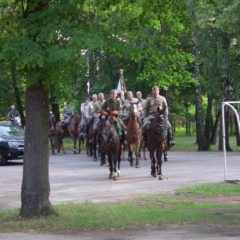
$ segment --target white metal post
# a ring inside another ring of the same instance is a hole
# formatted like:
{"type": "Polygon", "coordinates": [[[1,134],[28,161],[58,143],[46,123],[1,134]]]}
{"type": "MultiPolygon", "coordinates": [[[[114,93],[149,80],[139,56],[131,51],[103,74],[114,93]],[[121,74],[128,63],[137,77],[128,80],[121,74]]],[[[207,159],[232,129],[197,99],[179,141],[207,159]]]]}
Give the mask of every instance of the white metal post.
{"type": "Polygon", "coordinates": [[[238,127],[239,133],[240,135],[240,120],[239,115],[236,109],[230,104],[240,104],[240,101],[231,101],[227,102],[222,102],[222,131],[223,143],[224,161],[224,179],[225,181],[229,181],[228,177],[227,164],[226,146],[226,137],[225,120],[225,113],[224,111],[225,105],[231,108],[235,114],[236,116],[238,127]]]}
{"type": "Polygon", "coordinates": [[[223,144],[224,160],[224,179],[226,182],[227,178],[227,166],[226,151],[226,138],[225,123],[225,114],[224,110],[225,104],[226,103],[222,102],[222,130],[223,144]]]}

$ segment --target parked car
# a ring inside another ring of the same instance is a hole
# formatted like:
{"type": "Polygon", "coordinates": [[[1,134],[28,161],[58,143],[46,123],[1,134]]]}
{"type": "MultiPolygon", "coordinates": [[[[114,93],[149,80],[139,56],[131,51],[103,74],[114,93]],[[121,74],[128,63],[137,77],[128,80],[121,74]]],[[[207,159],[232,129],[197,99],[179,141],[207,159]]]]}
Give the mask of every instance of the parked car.
{"type": "Polygon", "coordinates": [[[8,160],[19,159],[23,158],[24,150],[24,131],[21,127],[15,126],[11,126],[11,123],[7,121],[0,121],[0,163],[4,164],[8,162],[8,160]]]}

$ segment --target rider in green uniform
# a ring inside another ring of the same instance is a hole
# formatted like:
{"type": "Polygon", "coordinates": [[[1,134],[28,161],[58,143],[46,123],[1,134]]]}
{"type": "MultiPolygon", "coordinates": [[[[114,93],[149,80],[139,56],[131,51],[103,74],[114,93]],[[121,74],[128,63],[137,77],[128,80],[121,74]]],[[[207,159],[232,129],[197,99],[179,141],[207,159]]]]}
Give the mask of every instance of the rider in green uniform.
{"type": "Polygon", "coordinates": [[[119,117],[121,109],[120,105],[120,101],[116,98],[117,96],[117,90],[115,89],[113,89],[110,94],[110,97],[103,103],[102,108],[102,112],[106,112],[110,115],[114,115],[115,117],[116,122],[116,126],[118,133],[120,137],[123,142],[125,141],[125,137],[126,133],[125,132],[127,128],[126,127],[122,120],[119,117]]]}

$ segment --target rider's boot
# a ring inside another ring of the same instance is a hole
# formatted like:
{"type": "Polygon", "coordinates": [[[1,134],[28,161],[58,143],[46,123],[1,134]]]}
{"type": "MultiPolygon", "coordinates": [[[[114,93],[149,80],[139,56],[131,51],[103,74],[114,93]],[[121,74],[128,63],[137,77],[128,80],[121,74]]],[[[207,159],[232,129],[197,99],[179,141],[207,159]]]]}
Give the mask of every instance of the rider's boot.
{"type": "Polygon", "coordinates": [[[175,145],[176,145],[176,143],[173,138],[172,132],[168,130],[168,134],[169,138],[168,145],[169,148],[175,145]]]}
{"type": "Polygon", "coordinates": [[[126,131],[122,130],[121,142],[125,145],[127,145],[126,135],[126,131]]]}

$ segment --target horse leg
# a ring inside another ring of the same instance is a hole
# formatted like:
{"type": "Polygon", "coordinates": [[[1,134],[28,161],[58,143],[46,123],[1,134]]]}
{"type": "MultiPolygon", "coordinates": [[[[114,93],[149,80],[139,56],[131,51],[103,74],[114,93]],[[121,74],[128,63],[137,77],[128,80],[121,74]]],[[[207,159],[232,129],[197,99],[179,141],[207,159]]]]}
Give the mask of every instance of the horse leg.
{"type": "Polygon", "coordinates": [[[147,148],[143,147],[143,152],[144,160],[147,160],[146,153],[146,149],[147,148]]]}
{"type": "Polygon", "coordinates": [[[54,138],[52,135],[50,138],[51,149],[52,151],[52,155],[55,155],[54,142],[54,138]]]}
{"type": "Polygon", "coordinates": [[[108,179],[112,179],[113,177],[113,166],[111,154],[108,154],[109,169],[110,173],[108,179]]]}
{"type": "Polygon", "coordinates": [[[59,156],[60,154],[62,142],[62,140],[59,136],[57,139],[57,152],[59,156]]]}
{"type": "Polygon", "coordinates": [[[162,150],[160,149],[158,150],[157,151],[157,155],[156,153],[157,157],[157,164],[158,172],[159,180],[163,180],[162,171],[161,166],[162,168],[162,150]]]}
{"type": "Polygon", "coordinates": [[[133,166],[133,155],[132,157],[133,153],[132,145],[130,144],[128,144],[128,151],[129,149],[128,158],[129,163],[130,161],[130,166],[133,166]]]}
{"type": "Polygon", "coordinates": [[[154,153],[155,152],[151,150],[150,152],[151,164],[151,174],[154,178],[155,177],[157,176],[156,171],[156,159],[154,153]]]}
{"type": "Polygon", "coordinates": [[[80,155],[81,151],[81,139],[82,138],[78,137],[78,152],[80,155]]]}
{"type": "Polygon", "coordinates": [[[118,176],[117,169],[117,164],[118,156],[116,150],[115,151],[113,155],[113,162],[112,160],[113,164],[113,173],[112,178],[113,180],[117,180],[118,176]]]}
{"type": "Polygon", "coordinates": [[[164,161],[168,161],[167,152],[167,146],[165,146],[164,150],[163,154],[164,152],[164,161]]]}
{"type": "Polygon", "coordinates": [[[97,150],[95,138],[92,143],[93,147],[93,160],[96,161],[97,161],[97,150]]]}
{"type": "Polygon", "coordinates": [[[66,154],[63,142],[63,139],[61,143],[62,153],[65,154],[66,154]]]}
{"type": "Polygon", "coordinates": [[[120,171],[121,157],[121,153],[122,155],[121,150],[122,150],[121,147],[120,145],[117,158],[117,166],[118,164],[117,169],[117,174],[119,178],[120,176],[120,171]]]}
{"type": "Polygon", "coordinates": [[[139,168],[140,166],[139,162],[140,154],[140,143],[142,142],[138,141],[136,144],[135,155],[136,159],[135,168],[139,168]]]}
{"type": "Polygon", "coordinates": [[[77,153],[76,146],[77,142],[77,138],[73,137],[72,137],[74,145],[73,153],[76,154],[77,153]]]}

